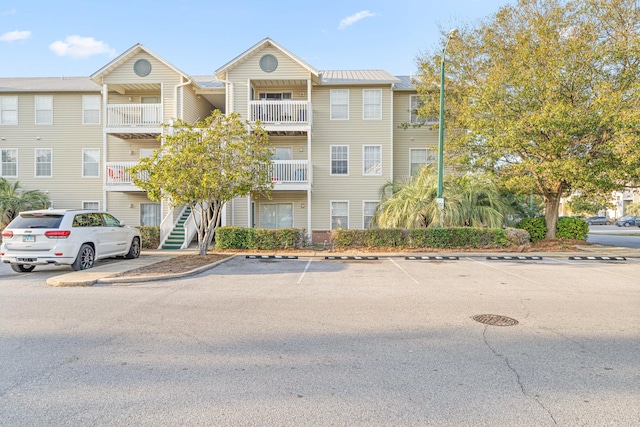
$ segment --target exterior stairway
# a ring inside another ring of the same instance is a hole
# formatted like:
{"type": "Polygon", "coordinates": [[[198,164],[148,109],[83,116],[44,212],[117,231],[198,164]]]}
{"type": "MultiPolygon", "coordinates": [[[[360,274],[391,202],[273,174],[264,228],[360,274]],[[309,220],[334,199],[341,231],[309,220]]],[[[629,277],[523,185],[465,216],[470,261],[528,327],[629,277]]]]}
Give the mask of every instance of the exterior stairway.
{"type": "Polygon", "coordinates": [[[185,231],[184,224],[187,219],[191,213],[190,207],[187,207],[182,214],[171,232],[161,247],[164,250],[170,250],[181,249],[185,239],[185,231]]]}

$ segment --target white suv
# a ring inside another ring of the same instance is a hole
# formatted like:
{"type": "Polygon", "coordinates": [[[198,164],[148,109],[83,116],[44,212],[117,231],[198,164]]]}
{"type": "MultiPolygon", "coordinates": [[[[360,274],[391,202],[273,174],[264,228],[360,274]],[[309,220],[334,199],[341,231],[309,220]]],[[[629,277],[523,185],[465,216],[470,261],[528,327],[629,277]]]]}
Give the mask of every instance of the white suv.
{"type": "Polygon", "coordinates": [[[124,256],[131,259],[139,257],[141,245],[140,231],[136,228],[125,226],[109,213],[92,210],[70,210],[50,209],[21,212],[3,231],[0,252],[2,262],[11,264],[12,269],[17,272],[30,272],[38,265],[52,264],[57,265],[71,265],[74,270],[83,270],[93,267],[95,260],[115,256],[124,256]]]}

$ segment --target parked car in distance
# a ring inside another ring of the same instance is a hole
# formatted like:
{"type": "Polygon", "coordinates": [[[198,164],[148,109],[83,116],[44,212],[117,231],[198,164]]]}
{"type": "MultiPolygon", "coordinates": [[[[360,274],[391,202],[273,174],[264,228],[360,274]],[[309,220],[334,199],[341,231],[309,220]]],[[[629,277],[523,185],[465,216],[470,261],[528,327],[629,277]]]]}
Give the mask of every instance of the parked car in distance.
{"type": "Polygon", "coordinates": [[[610,221],[606,218],[608,217],[600,216],[591,216],[593,217],[586,218],[585,221],[586,221],[588,225],[606,225],[610,224],[610,221]]]}
{"type": "Polygon", "coordinates": [[[626,215],[616,220],[615,225],[619,227],[628,227],[636,224],[636,217],[631,215],[626,215]]]}
{"type": "Polygon", "coordinates": [[[130,259],[139,257],[141,247],[140,232],[137,228],[126,226],[107,212],[92,210],[75,210],[47,209],[21,212],[2,232],[2,244],[0,248],[0,257],[3,263],[10,263],[13,270],[17,272],[31,272],[38,265],[69,265],[75,270],[83,270],[93,267],[95,260],[117,256],[123,256],[130,259]]]}
{"type": "Polygon", "coordinates": [[[635,225],[639,227],[640,227],[640,217],[636,217],[635,220],[635,225]]]}

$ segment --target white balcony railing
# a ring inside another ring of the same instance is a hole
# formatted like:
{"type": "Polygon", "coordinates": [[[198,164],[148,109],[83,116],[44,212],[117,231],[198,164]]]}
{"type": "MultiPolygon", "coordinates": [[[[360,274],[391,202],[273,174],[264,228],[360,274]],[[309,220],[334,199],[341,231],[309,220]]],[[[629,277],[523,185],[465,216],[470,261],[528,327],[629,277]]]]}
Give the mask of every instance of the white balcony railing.
{"type": "MultiPolygon", "coordinates": [[[[129,168],[137,164],[136,162],[106,162],[106,184],[110,186],[122,185],[123,186],[130,186],[135,185],[133,181],[133,175],[129,172],[129,168]]],[[[149,176],[145,174],[141,176],[143,180],[149,176]]]]}
{"type": "Polygon", "coordinates": [[[310,182],[309,167],[308,168],[309,162],[306,160],[273,160],[271,166],[271,174],[272,180],[276,185],[281,184],[305,184],[310,182]]]}
{"type": "Polygon", "coordinates": [[[283,101],[265,100],[259,101],[249,101],[249,113],[250,121],[260,121],[266,124],[309,124],[311,121],[311,104],[307,101],[297,101],[287,100],[283,101]]]}
{"type": "Polygon", "coordinates": [[[107,104],[107,110],[106,127],[159,127],[163,122],[163,113],[162,104],[153,104],[107,104]]]}

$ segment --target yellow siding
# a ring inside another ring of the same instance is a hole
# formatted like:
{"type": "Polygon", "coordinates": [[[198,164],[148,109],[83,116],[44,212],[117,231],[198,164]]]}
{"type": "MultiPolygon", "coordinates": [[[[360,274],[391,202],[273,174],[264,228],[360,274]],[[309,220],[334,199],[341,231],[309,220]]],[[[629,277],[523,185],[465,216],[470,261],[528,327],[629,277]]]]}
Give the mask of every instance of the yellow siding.
{"type": "Polygon", "coordinates": [[[430,130],[430,126],[426,125],[422,127],[410,127],[406,129],[398,128],[401,124],[410,122],[410,96],[416,92],[394,92],[394,99],[394,180],[399,180],[407,178],[410,174],[410,155],[409,153],[411,148],[427,148],[437,153],[438,135],[438,130],[430,130]]]}
{"type": "Polygon", "coordinates": [[[334,87],[338,89],[349,89],[349,120],[330,120],[330,87],[314,88],[312,99],[314,111],[314,124],[312,146],[313,180],[312,207],[312,229],[317,230],[330,230],[330,201],[349,201],[349,227],[357,229],[363,227],[362,201],[379,200],[379,189],[390,179],[391,173],[392,112],[390,110],[392,92],[389,86],[369,87],[357,86],[355,87],[334,87]],[[363,120],[362,115],[362,90],[367,88],[382,89],[382,120],[363,120]],[[382,176],[363,176],[363,145],[382,145],[382,176]],[[349,176],[330,176],[330,149],[331,145],[349,145],[349,176]]]}

